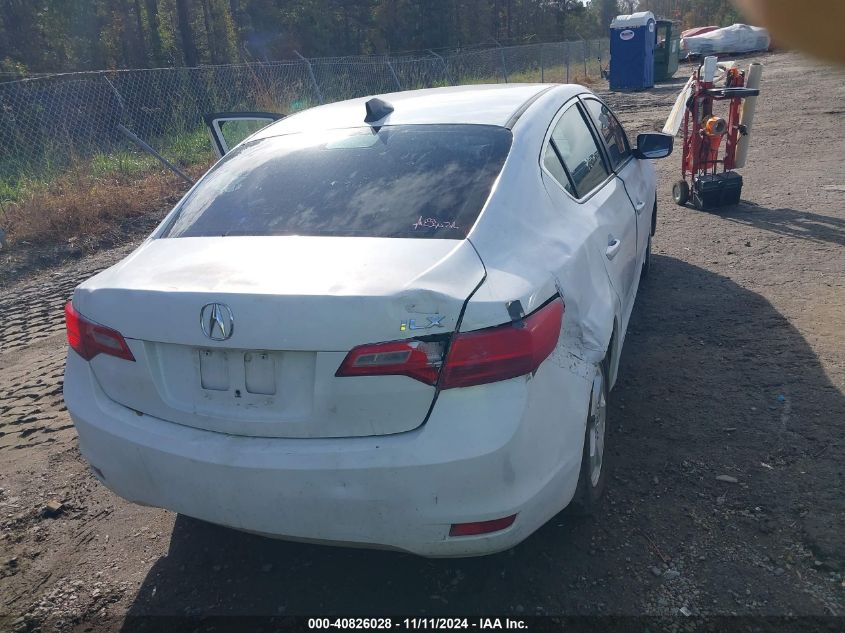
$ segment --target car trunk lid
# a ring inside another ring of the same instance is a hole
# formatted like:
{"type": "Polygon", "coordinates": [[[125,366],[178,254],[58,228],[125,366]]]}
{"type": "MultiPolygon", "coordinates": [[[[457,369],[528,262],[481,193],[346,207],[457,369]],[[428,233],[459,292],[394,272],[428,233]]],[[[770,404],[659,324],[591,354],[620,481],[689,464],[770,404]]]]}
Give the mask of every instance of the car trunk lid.
{"type": "Polygon", "coordinates": [[[471,244],[462,240],[433,240],[290,236],[286,237],[212,237],[151,240],[123,262],[84,283],[74,294],[74,305],[83,316],[123,333],[136,359],[134,363],[102,354],[91,360],[92,369],[107,396],[136,411],[191,426],[238,435],[277,437],[343,437],[396,433],[416,428],[426,419],[436,388],[405,376],[334,376],[347,352],[357,345],[452,332],[465,301],[482,279],[485,271],[471,244]],[[208,335],[216,304],[218,321],[230,322],[228,332],[219,328],[208,335]]]}

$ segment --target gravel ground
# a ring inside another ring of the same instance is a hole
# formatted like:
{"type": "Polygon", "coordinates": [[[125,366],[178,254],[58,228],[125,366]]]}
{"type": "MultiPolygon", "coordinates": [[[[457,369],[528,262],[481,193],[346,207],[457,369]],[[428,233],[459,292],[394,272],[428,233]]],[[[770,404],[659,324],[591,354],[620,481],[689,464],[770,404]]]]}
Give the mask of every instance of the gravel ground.
{"type": "MultiPolygon", "coordinates": [[[[125,616],[219,614],[463,614],[840,616],[826,622],[831,631],[845,626],[845,497],[843,487],[845,412],[845,171],[842,167],[845,75],[792,54],[763,55],[764,79],[742,204],[711,214],[673,206],[669,190],[678,173],[679,156],[660,162],[659,218],[651,276],[640,291],[623,354],[619,384],[610,397],[610,485],[598,516],[588,519],[559,515],[520,546],[503,554],[470,560],[425,560],[397,553],[331,548],[274,541],[213,526],[167,511],[130,505],[108,492],[88,474],[60,394],[65,351],[61,307],[75,284],[123,257],[141,234],[130,235],[128,244],[23,275],[0,270],[0,315],[0,571],[0,630],[155,630],[151,620],[125,616]]],[[[646,93],[606,95],[631,132],[661,127],[682,81],[646,93]]],[[[788,627],[814,629],[819,621],[797,620],[788,627]]]]}

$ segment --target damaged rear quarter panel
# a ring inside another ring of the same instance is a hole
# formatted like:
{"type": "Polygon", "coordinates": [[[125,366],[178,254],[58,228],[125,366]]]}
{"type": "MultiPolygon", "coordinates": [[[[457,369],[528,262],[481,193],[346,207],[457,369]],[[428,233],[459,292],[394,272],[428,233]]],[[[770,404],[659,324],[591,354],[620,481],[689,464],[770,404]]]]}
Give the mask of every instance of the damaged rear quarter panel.
{"type": "Polygon", "coordinates": [[[486,269],[485,281],[468,302],[461,326],[462,332],[498,325],[510,320],[507,304],[518,299],[527,315],[560,291],[565,303],[564,322],[558,346],[550,359],[559,366],[579,376],[587,383],[592,379],[594,365],[605,357],[621,307],[618,296],[612,286],[604,264],[603,253],[596,245],[606,243],[595,218],[586,207],[573,201],[565,209],[554,205],[543,181],[545,174],[539,169],[539,159],[548,125],[555,113],[574,93],[571,87],[563,86],[549,92],[529,108],[513,129],[514,137],[512,149],[488,203],[468,238],[476,249],[486,269]]]}

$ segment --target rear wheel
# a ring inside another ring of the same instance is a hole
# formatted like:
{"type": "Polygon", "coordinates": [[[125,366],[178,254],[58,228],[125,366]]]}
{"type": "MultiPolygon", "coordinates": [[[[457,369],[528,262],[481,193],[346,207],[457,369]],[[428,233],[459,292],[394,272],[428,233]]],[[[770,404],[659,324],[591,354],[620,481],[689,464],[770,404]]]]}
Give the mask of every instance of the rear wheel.
{"type": "Polygon", "coordinates": [[[678,180],[673,186],[673,198],[676,204],[683,207],[689,200],[690,191],[689,184],[684,180],[678,180]]]}
{"type": "Polygon", "coordinates": [[[607,358],[596,369],[591,390],[590,403],[586,426],[580,473],[575,495],[572,502],[573,510],[579,514],[589,514],[593,513],[603,492],[606,480],[605,455],[605,442],[607,426],[607,358]]]}

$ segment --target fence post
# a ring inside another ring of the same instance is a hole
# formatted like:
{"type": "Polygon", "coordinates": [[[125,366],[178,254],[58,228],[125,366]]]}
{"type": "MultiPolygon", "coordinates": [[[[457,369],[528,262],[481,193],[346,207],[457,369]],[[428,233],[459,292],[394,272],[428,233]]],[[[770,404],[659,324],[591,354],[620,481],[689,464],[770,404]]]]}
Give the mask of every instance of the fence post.
{"type": "Polygon", "coordinates": [[[310,62],[296,50],[293,50],[294,54],[302,60],[306,65],[310,79],[311,79],[313,87],[317,95],[318,101],[322,105],[324,102],[323,97],[321,92],[310,62]]]}
{"type": "Polygon", "coordinates": [[[565,56],[566,72],[566,84],[570,83],[570,43],[566,41],[566,52],[565,56]]]}
{"type": "MultiPolygon", "coordinates": [[[[135,134],[121,123],[117,123],[116,129],[143,150],[150,154],[166,167],[181,178],[191,186],[195,183],[187,174],[165,158],[151,146],[135,134]]],[[[119,111],[119,119],[129,124],[126,114],[125,102],[123,97],[114,84],[108,77],[106,73],[103,73],[99,76],[104,80],[116,97],[118,101],[119,111]]]]}
{"type": "Polygon", "coordinates": [[[598,53],[597,58],[598,66],[599,78],[603,78],[602,72],[603,68],[603,54],[601,40],[598,43],[598,53]]]}
{"type": "Polygon", "coordinates": [[[125,109],[125,105],[123,97],[113,84],[105,73],[101,74],[102,79],[106,82],[111,90],[115,95],[118,101],[121,117],[122,118],[125,109]]]}
{"type": "Polygon", "coordinates": [[[455,85],[451,77],[448,69],[447,64],[444,58],[430,49],[428,49],[428,52],[441,61],[443,66],[444,74],[449,85],[455,85]]]}
{"type": "Polygon", "coordinates": [[[588,69],[587,62],[589,53],[588,42],[586,39],[583,39],[584,51],[584,77],[586,81],[588,74],[588,69]]]}
{"type": "Polygon", "coordinates": [[[496,39],[492,40],[495,42],[500,51],[500,53],[504,83],[508,83],[508,75],[505,56],[504,48],[496,39]]]}
{"type": "Polygon", "coordinates": [[[385,55],[385,62],[396,84],[398,90],[402,92],[402,86],[393,66],[390,61],[389,55],[385,55]]]}
{"type": "Polygon", "coordinates": [[[544,55],[543,57],[544,44],[541,43],[539,50],[540,61],[541,79],[541,83],[545,83],[544,72],[544,55]]]}
{"type": "Polygon", "coordinates": [[[124,126],[121,123],[116,126],[119,131],[144,150],[149,153],[169,169],[182,178],[190,185],[194,184],[193,180],[181,170],[165,158],[148,144],[124,126]]]}

